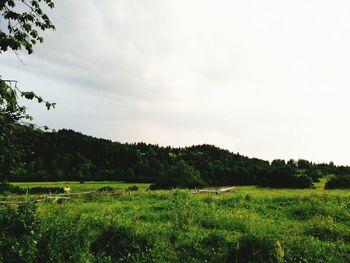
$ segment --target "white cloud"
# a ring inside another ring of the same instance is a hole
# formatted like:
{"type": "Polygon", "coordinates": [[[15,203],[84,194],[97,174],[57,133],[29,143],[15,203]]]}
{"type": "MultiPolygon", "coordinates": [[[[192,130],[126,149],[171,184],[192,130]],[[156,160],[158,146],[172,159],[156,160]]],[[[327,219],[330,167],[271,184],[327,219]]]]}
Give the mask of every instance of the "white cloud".
{"type": "Polygon", "coordinates": [[[57,28],[55,32],[46,33],[44,44],[37,47],[34,56],[22,56],[27,66],[22,66],[11,53],[2,56],[0,67],[2,75],[17,78],[22,86],[34,87],[39,92],[58,103],[57,110],[47,113],[34,106],[32,110],[39,122],[44,122],[58,128],[73,128],[87,133],[120,141],[143,141],[162,144],[183,145],[210,143],[242,153],[269,159],[278,158],[306,158],[317,161],[335,161],[339,163],[349,163],[350,143],[347,139],[350,130],[350,126],[346,121],[349,110],[347,99],[350,94],[348,73],[350,66],[349,3],[345,1],[283,1],[273,0],[263,1],[161,0],[141,1],[129,0],[107,1],[78,0],[74,1],[60,0],[50,14],[57,28]]]}

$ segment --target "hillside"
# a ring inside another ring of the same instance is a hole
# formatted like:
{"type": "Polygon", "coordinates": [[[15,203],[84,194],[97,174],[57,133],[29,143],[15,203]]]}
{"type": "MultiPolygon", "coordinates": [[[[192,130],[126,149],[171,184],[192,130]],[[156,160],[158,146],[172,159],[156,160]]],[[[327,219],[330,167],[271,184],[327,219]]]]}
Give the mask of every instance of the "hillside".
{"type": "Polygon", "coordinates": [[[49,181],[72,180],[82,181],[93,180],[114,180],[130,182],[141,182],[156,183],[157,187],[164,188],[177,187],[194,187],[224,185],[263,185],[274,187],[309,188],[312,182],[327,174],[344,174],[349,173],[350,167],[338,167],[332,164],[315,164],[306,160],[292,161],[276,160],[270,163],[267,161],[255,158],[251,158],[210,145],[200,145],[182,148],[163,147],[144,143],[130,144],[124,144],[81,134],[72,130],[63,130],[55,132],[28,131],[20,136],[18,144],[24,151],[16,161],[16,169],[8,169],[9,173],[5,175],[6,179],[13,181],[49,181]]]}

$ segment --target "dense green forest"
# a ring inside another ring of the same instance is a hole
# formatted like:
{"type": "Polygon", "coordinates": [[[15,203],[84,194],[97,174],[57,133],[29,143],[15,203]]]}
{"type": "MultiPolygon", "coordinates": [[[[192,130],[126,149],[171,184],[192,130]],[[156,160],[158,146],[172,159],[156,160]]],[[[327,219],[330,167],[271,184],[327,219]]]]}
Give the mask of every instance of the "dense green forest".
{"type": "Polygon", "coordinates": [[[332,163],[326,164],[317,164],[304,160],[290,160],[286,163],[283,159],[270,162],[255,158],[251,158],[210,145],[200,145],[182,148],[162,147],[145,143],[125,144],[84,135],[78,132],[63,129],[56,132],[49,132],[27,129],[18,137],[15,143],[20,152],[14,161],[5,160],[1,162],[2,179],[13,181],[49,181],[72,180],[82,181],[93,180],[119,180],[129,182],[146,182],[155,183],[154,188],[189,187],[217,186],[222,185],[257,185],[273,187],[294,188],[312,188],[312,182],[317,180],[324,175],[333,174],[337,175],[350,174],[350,167],[337,166],[332,163]]]}

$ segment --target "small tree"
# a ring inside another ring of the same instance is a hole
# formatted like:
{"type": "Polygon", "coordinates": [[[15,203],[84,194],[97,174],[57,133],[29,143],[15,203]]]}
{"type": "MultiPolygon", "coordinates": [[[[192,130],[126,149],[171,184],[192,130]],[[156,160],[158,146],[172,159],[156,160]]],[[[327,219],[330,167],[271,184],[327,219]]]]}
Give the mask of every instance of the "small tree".
{"type": "Polygon", "coordinates": [[[350,189],[350,175],[339,175],[331,177],[328,181],[327,181],[325,185],[325,189],[350,189]]]}
{"type": "Polygon", "coordinates": [[[271,164],[270,170],[265,179],[261,184],[262,186],[266,186],[274,188],[310,188],[313,186],[311,178],[305,175],[297,175],[296,169],[286,164],[284,160],[274,160],[271,164]]]}
{"type": "Polygon", "coordinates": [[[188,188],[201,187],[205,185],[203,180],[200,175],[199,171],[192,166],[186,163],[185,161],[181,160],[162,173],[160,177],[157,181],[154,187],[156,188],[160,188],[183,187],[188,188]]]}

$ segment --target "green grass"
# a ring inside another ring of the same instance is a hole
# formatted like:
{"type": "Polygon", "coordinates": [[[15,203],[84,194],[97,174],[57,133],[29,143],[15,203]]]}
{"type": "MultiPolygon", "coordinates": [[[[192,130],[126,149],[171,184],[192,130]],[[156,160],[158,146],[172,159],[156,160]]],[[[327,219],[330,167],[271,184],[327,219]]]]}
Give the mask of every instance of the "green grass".
{"type": "Polygon", "coordinates": [[[61,181],[59,182],[15,182],[11,184],[24,188],[41,187],[62,187],[69,185],[72,193],[85,192],[90,191],[94,191],[106,186],[110,186],[116,189],[116,190],[120,189],[121,190],[126,189],[134,185],[138,186],[141,191],[148,188],[149,184],[141,183],[126,183],[118,181],[89,181],[82,183],[75,181],[61,181]]]}
{"type": "MultiPolygon", "coordinates": [[[[145,192],[148,184],[137,184],[140,190],[123,196],[89,195],[74,198],[60,203],[46,202],[38,204],[37,215],[40,220],[40,235],[43,240],[41,253],[55,262],[209,262],[350,262],[350,190],[323,190],[324,181],[321,181],[316,189],[301,190],[272,189],[249,186],[237,187],[237,192],[217,195],[213,194],[193,194],[187,190],[145,192]]],[[[44,186],[54,187],[69,184],[73,190],[82,192],[96,189],[108,185],[121,189],[125,189],[135,184],[126,184],[119,182],[88,182],[81,184],[74,182],[61,182],[57,183],[15,183],[23,187],[44,186]]]]}

